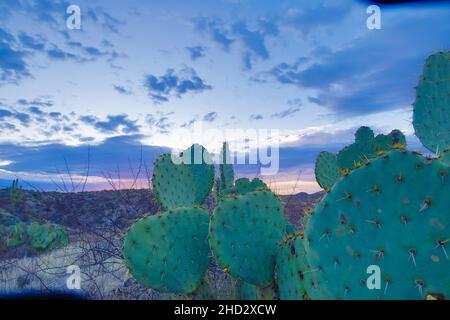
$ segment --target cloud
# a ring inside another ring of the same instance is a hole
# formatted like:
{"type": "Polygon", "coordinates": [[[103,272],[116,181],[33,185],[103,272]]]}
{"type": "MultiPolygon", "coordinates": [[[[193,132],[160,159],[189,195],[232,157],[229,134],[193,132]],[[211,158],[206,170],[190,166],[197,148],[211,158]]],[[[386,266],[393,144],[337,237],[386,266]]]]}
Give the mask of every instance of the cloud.
{"type": "Polygon", "coordinates": [[[115,90],[116,91],[121,94],[126,95],[132,95],[133,91],[132,93],[131,89],[125,87],[120,85],[113,85],[113,86],[115,90]]]}
{"type": "Polygon", "coordinates": [[[203,117],[203,121],[210,122],[212,122],[216,120],[218,116],[218,113],[216,112],[210,112],[206,114],[203,117]]]}
{"type": "Polygon", "coordinates": [[[139,125],[137,125],[135,121],[130,120],[127,115],[124,114],[120,115],[108,115],[106,121],[94,121],[94,127],[101,131],[109,133],[116,132],[121,128],[123,133],[135,133],[139,131],[139,125]]]}
{"type": "Polygon", "coordinates": [[[265,20],[260,20],[258,23],[258,28],[254,30],[250,30],[246,22],[244,21],[235,22],[232,27],[233,33],[238,39],[240,39],[244,47],[243,60],[245,69],[251,69],[254,62],[258,57],[266,61],[269,57],[269,52],[265,42],[267,36],[278,36],[278,28],[273,21],[265,20]]]}
{"type": "Polygon", "coordinates": [[[27,53],[22,50],[14,48],[15,42],[15,38],[11,34],[4,30],[5,29],[0,28],[0,85],[3,83],[16,83],[24,77],[27,77],[31,75],[28,69],[28,66],[25,60],[27,53]]]}
{"type": "Polygon", "coordinates": [[[191,127],[194,123],[198,121],[198,117],[195,117],[190,120],[180,125],[180,127],[184,128],[188,127],[187,128],[191,127]]]}
{"type": "Polygon", "coordinates": [[[320,98],[314,97],[308,97],[308,101],[315,104],[320,106],[324,106],[325,104],[320,98]]]}
{"type": "Polygon", "coordinates": [[[87,60],[83,58],[72,53],[65,51],[61,49],[55,45],[52,46],[54,47],[46,51],[47,56],[51,59],[54,60],[71,60],[82,63],[86,61],[87,60]]]}
{"type": "Polygon", "coordinates": [[[323,1],[305,2],[301,8],[292,8],[288,10],[286,15],[283,20],[283,23],[296,29],[301,31],[304,35],[308,35],[311,31],[331,25],[335,24],[346,17],[350,13],[352,6],[346,1],[339,1],[333,0],[331,1],[323,1]]]}
{"type": "Polygon", "coordinates": [[[79,120],[86,124],[93,124],[97,122],[98,120],[98,118],[94,116],[90,115],[84,115],[79,117],[79,120]]]}
{"type": "Polygon", "coordinates": [[[177,73],[172,69],[168,69],[164,75],[160,76],[155,76],[150,74],[145,76],[144,85],[147,90],[150,97],[155,103],[167,102],[172,97],[180,98],[184,95],[191,92],[193,93],[197,93],[212,89],[212,86],[208,85],[204,80],[200,78],[192,68],[186,68],[177,73]]]}
{"type": "Polygon", "coordinates": [[[390,22],[389,31],[382,30],[376,33],[368,31],[352,41],[335,49],[322,50],[320,57],[305,64],[298,61],[278,64],[265,74],[282,84],[291,85],[301,88],[316,90],[317,94],[309,101],[329,108],[336,117],[345,117],[376,113],[383,111],[404,108],[410,105],[414,98],[414,87],[421,71],[421,67],[427,56],[431,53],[430,48],[441,48],[443,44],[442,34],[450,34],[450,25],[444,22],[448,19],[448,11],[439,12],[432,10],[423,15],[412,16],[405,19],[400,18],[390,22]],[[429,29],[435,29],[440,31],[431,33],[429,29]],[[391,41],[394,34],[396,41],[391,41]],[[428,28],[422,28],[426,23],[428,28]],[[409,51],[404,53],[407,46],[409,51]]]}
{"type": "Polygon", "coordinates": [[[38,50],[43,50],[45,47],[45,39],[43,39],[39,37],[33,37],[23,32],[19,34],[19,41],[21,42],[22,46],[29,49],[38,50]]]}
{"type": "Polygon", "coordinates": [[[44,100],[39,98],[37,99],[30,100],[24,99],[18,99],[17,102],[19,105],[26,106],[35,106],[48,107],[52,107],[54,104],[55,103],[51,100],[48,99],[44,100]]]}
{"type": "Polygon", "coordinates": [[[31,107],[29,107],[28,110],[31,114],[32,113],[36,115],[40,115],[41,116],[45,114],[46,113],[42,111],[39,107],[33,106],[31,107]]]}
{"type": "MultiPolygon", "coordinates": [[[[171,152],[168,148],[142,145],[140,142],[142,135],[127,135],[109,138],[99,144],[91,145],[70,146],[54,143],[30,148],[30,147],[7,143],[0,144],[0,159],[4,165],[0,169],[0,184],[5,185],[10,185],[12,179],[19,177],[25,188],[37,187],[47,190],[59,190],[55,183],[61,184],[60,178],[64,178],[70,186],[70,181],[66,171],[66,160],[72,176],[76,177],[76,181],[83,180],[85,175],[89,148],[90,156],[90,177],[88,181],[87,190],[97,190],[101,188],[110,188],[104,176],[111,176],[118,179],[117,172],[119,168],[122,183],[126,186],[129,179],[133,180],[140,162],[141,154],[146,163],[150,164],[148,168],[151,174],[152,169],[151,164],[156,157],[163,153],[171,152]],[[130,169],[130,164],[135,168],[133,173],[130,169]]],[[[140,178],[145,186],[146,170],[142,168],[140,178]]]]}
{"type": "Polygon", "coordinates": [[[241,57],[245,69],[251,69],[254,63],[258,59],[267,60],[270,54],[266,44],[266,39],[271,36],[274,37],[279,34],[277,23],[275,20],[264,18],[259,18],[250,27],[248,22],[244,20],[240,20],[228,23],[223,22],[220,18],[198,18],[194,20],[194,26],[197,31],[203,33],[208,34],[213,41],[218,44],[224,51],[229,52],[232,45],[239,43],[242,47],[241,57]]]}
{"type": "Polygon", "coordinates": [[[251,116],[250,114],[249,120],[262,120],[264,118],[263,115],[259,114],[252,114],[251,116]]]}
{"type": "Polygon", "coordinates": [[[201,46],[196,46],[192,47],[188,47],[186,48],[190,55],[191,60],[195,61],[196,60],[205,56],[205,47],[201,46]]]}
{"type": "Polygon", "coordinates": [[[97,8],[86,10],[86,14],[88,18],[105,29],[107,31],[110,33],[118,34],[121,26],[125,25],[125,22],[114,17],[110,14],[106,12],[99,7],[95,7],[97,8]]]}
{"type": "Polygon", "coordinates": [[[231,44],[235,41],[229,37],[229,32],[221,21],[217,19],[198,18],[194,20],[194,25],[197,31],[201,32],[205,32],[209,34],[212,40],[220,45],[225,51],[229,51],[231,44]]]}
{"type": "Polygon", "coordinates": [[[275,118],[282,119],[292,115],[300,111],[300,108],[298,107],[291,107],[287,109],[280,112],[275,113],[270,116],[273,118],[275,118]]]}
{"type": "Polygon", "coordinates": [[[16,111],[14,110],[0,109],[0,121],[2,122],[6,119],[14,119],[18,120],[21,124],[26,125],[28,125],[30,121],[30,117],[28,114],[21,112],[16,111]]]}
{"type": "Polygon", "coordinates": [[[156,128],[159,133],[168,133],[171,128],[175,125],[174,123],[170,121],[169,116],[172,113],[163,113],[159,112],[157,117],[149,113],[146,117],[146,123],[151,127],[152,127],[156,128]]]}

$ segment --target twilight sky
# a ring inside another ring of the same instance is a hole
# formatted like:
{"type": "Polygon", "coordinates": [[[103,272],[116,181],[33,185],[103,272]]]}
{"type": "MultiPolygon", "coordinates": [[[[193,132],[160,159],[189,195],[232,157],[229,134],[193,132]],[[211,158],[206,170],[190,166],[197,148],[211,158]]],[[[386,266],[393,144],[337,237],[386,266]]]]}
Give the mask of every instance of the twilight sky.
{"type": "MultiPolygon", "coordinates": [[[[136,186],[146,185],[145,169],[151,172],[151,159],[170,148],[180,149],[188,146],[180,130],[191,130],[200,123],[204,129],[278,129],[281,135],[279,174],[265,178],[278,192],[315,191],[319,189],[314,181],[313,166],[315,157],[320,150],[336,151],[352,141],[355,128],[368,124],[377,133],[386,133],[397,127],[406,134],[412,148],[420,148],[410,124],[414,89],[425,58],[433,51],[450,49],[450,5],[446,3],[403,5],[381,7],[381,30],[369,30],[366,26],[368,2],[354,0],[278,1],[244,0],[167,0],[163,1],[73,0],[0,0],[0,186],[8,186],[12,178],[19,177],[24,187],[57,190],[81,188],[89,154],[90,161],[88,189],[102,189],[111,187],[104,177],[110,177],[118,187],[133,185],[132,175],[140,174],[136,186]],[[66,9],[73,3],[81,8],[81,30],[71,30],[66,27],[66,9]]],[[[238,166],[238,176],[256,176],[256,166],[238,166]]],[[[202,141],[210,151],[216,152],[222,141],[209,139],[202,141]]]]}

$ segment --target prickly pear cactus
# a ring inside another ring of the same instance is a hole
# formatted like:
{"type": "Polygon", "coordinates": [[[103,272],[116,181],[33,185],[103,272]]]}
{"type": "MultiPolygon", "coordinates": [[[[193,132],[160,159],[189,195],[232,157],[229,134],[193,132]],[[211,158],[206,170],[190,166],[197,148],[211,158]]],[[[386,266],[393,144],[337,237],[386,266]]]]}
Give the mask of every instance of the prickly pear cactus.
{"type": "Polygon", "coordinates": [[[308,264],[306,259],[301,232],[297,235],[293,235],[285,239],[281,244],[276,259],[276,266],[275,271],[276,281],[278,286],[280,299],[283,300],[299,300],[308,299],[307,294],[305,289],[304,282],[307,281],[308,271],[308,264]]]}
{"type": "Polygon", "coordinates": [[[328,152],[324,151],[320,152],[316,160],[315,167],[315,176],[318,183],[325,191],[329,192],[333,186],[341,176],[339,168],[337,164],[337,157],[335,154],[328,152]]]}
{"type": "Polygon", "coordinates": [[[234,287],[235,299],[240,300],[257,300],[258,298],[258,288],[257,286],[238,279],[232,279],[234,280],[233,287],[234,287]]]}
{"type": "Polygon", "coordinates": [[[214,168],[209,155],[205,148],[199,144],[194,144],[189,148],[182,152],[179,157],[168,154],[164,154],[155,160],[153,166],[153,175],[152,179],[153,189],[156,198],[161,207],[165,210],[182,206],[188,206],[199,205],[203,203],[210,192],[214,183],[214,168]]]}
{"type": "Polygon", "coordinates": [[[360,127],[355,134],[355,142],[340,151],[337,156],[337,162],[341,175],[347,175],[352,170],[361,166],[368,161],[393,149],[401,149],[406,148],[406,141],[404,135],[398,130],[393,130],[390,134],[386,135],[380,134],[375,137],[373,131],[367,127],[360,127]]]}
{"type": "Polygon", "coordinates": [[[254,179],[250,181],[249,179],[245,178],[241,178],[235,181],[235,189],[237,194],[241,195],[245,195],[246,194],[257,190],[268,189],[267,185],[261,180],[258,178],[254,178],[254,179]]]}
{"type": "Polygon", "coordinates": [[[43,224],[36,223],[32,223],[27,230],[27,234],[31,244],[32,248],[43,251],[67,244],[69,240],[67,230],[61,226],[51,225],[47,223],[43,224]]]}
{"type": "Polygon", "coordinates": [[[208,241],[208,233],[209,215],[207,211],[196,207],[191,208],[185,207],[171,210],[162,214],[145,217],[132,225],[126,236],[123,251],[126,264],[131,273],[141,285],[166,292],[183,293],[194,292],[201,283],[210,260],[210,251],[208,241]]]}
{"type": "Polygon", "coordinates": [[[318,205],[314,214],[309,220],[305,232],[305,250],[314,280],[304,282],[309,296],[314,299],[424,299],[428,294],[450,296],[450,262],[449,258],[450,216],[450,171],[448,166],[435,159],[427,159],[417,154],[396,150],[373,160],[368,164],[340,180],[318,205]],[[381,269],[380,289],[369,290],[366,284],[368,278],[367,267],[375,265],[381,269]]]}
{"type": "Polygon", "coordinates": [[[352,145],[347,146],[338,153],[337,158],[337,162],[342,174],[342,172],[356,168],[362,165],[367,160],[374,157],[375,149],[375,144],[373,131],[367,127],[360,127],[355,134],[355,141],[352,145]]]}
{"type": "Polygon", "coordinates": [[[197,201],[196,192],[197,185],[190,168],[186,165],[173,163],[172,158],[170,154],[163,154],[154,161],[153,168],[153,175],[152,179],[153,191],[158,202],[164,210],[181,206],[191,206],[197,204],[201,204],[197,201]]]}
{"type": "Polygon", "coordinates": [[[220,201],[214,211],[210,226],[210,240],[211,248],[221,267],[233,276],[251,284],[266,287],[272,283],[276,255],[278,244],[284,237],[287,222],[284,218],[283,208],[278,198],[269,190],[251,192],[245,195],[225,198],[220,201]]]}
{"type": "Polygon", "coordinates": [[[366,126],[361,126],[355,133],[355,143],[359,144],[369,142],[367,141],[372,141],[374,138],[374,133],[372,129],[366,126]]]}
{"type": "Polygon", "coordinates": [[[181,162],[187,165],[190,169],[195,182],[195,200],[197,204],[202,204],[211,191],[214,183],[214,178],[215,170],[212,161],[211,157],[206,149],[202,146],[198,144],[193,144],[193,145],[181,153],[180,156],[181,162]]]}
{"type": "Polygon", "coordinates": [[[220,168],[220,173],[221,189],[223,190],[232,188],[234,181],[234,172],[232,164],[232,160],[230,156],[229,148],[228,147],[228,143],[224,142],[220,156],[221,157],[220,168]]]}
{"type": "Polygon", "coordinates": [[[394,148],[406,148],[406,140],[404,135],[401,131],[397,130],[393,130],[388,135],[380,134],[375,137],[375,152],[378,154],[383,151],[385,152],[389,151],[394,148]]]}
{"type": "Polygon", "coordinates": [[[5,243],[7,247],[7,248],[11,248],[16,247],[22,244],[26,241],[26,231],[24,225],[21,223],[17,223],[17,224],[7,227],[7,234],[5,238],[5,243]]]}
{"type": "Polygon", "coordinates": [[[427,59],[424,66],[422,75],[416,88],[416,97],[413,105],[414,109],[413,114],[413,124],[416,136],[418,137],[424,146],[432,152],[439,154],[450,148],[450,51],[445,52],[440,52],[430,55],[427,59]]]}

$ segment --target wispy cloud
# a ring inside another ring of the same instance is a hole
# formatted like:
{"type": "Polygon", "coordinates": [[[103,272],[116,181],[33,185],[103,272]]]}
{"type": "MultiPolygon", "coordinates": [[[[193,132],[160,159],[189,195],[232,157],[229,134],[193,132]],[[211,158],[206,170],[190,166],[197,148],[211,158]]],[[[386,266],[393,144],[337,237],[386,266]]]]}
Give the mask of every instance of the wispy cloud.
{"type": "Polygon", "coordinates": [[[229,23],[224,22],[218,18],[196,18],[194,22],[195,29],[200,32],[208,34],[215,43],[219,44],[222,49],[229,52],[232,45],[237,44],[241,44],[241,57],[243,62],[244,68],[251,69],[254,63],[258,59],[267,60],[270,55],[266,42],[266,38],[278,36],[279,31],[276,21],[266,18],[260,18],[250,26],[248,22],[244,20],[240,20],[229,23]]]}
{"type": "Polygon", "coordinates": [[[252,114],[251,116],[250,114],[249,120],[260,120],[264,119],[264,116],[260,114],[252,114]]]}
{"type": "MultiPolygon", "coordinates": [[[[96,119],[92,122],[90,122],[93,126],[101,131],[109,133],[117,133],[121,129],[123,133],[135,133],[139,131],[139,125],[136,124],[136,121],[130,120],[127,115],[123,114],[119,115],[108,115],[106,120],[100,121],[96,119]]],[[[90,121],[93,119],[91,118],[88,120],[90,121]]]]}
{"type": "Polygon", "coordinates": [[[201,46],[194,46],[192,47],[188,47],[186,48],[189,53],[191,60],[193,60],[194,61],[203,57],[205,57],[205,47],[201,46]]]}
{"type": "Polygon", "coordinates": [[[126,86],[118,85],[113,85],[114,90],[121,94],[126,95],[132,95],[133,93],[131,89],[124,87],[126,86]]]}
{"type": "Polygon", "coordinates": [[[274,118],[282,119],[292,115],[300,111],[300,108],[298,107],[291,107],[282,111],[278,112],[272,114],[271,117],[274,118]]]}
{"type": "Polygon", "coordinates": [[[203,121],[210,122],[211,122],[215,121],[218,117],[218,113],[216,112],[210,112],[206,114],[203,117],[203,121]]]}
{"type": "Polygon", "coordinates": [[[25,60],[27,53],[20,49],[15,49],[16,43],[14,36],[5,30],[0,27],[0,85],[3,83],[16,83],[24,77],[31,76],[28,65],[25,60]]]}

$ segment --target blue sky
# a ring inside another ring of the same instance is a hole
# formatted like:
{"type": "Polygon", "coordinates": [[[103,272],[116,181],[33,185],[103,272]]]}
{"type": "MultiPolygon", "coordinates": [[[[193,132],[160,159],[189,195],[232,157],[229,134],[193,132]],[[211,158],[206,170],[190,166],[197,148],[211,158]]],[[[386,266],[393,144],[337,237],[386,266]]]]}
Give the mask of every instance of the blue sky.
{"type": "MultiPolygon", "coordinates": [[[[352,133],[359,125],[371,125],[377,134],[397,128],[404,131],[413,147],[419,147],[410,123],[414,89],[425,57],[436,50],[449,50],[450,6],[443,3],[381,7],[382,30],[369,30],[366,26],[366,1],[267,1],[245,0],[183,1],[98,1],[2,0],[0,8],[0,183],[7,186],[16,175],[30,185],[47,189],[57,189],[71,178],[66,173],[69,166],[73,180],[85,173],[88,148],[91,156],[89,189],[110,187],[103,176],[117,177],[119,172],[124,186],[133,182],[131,171],[139,167],[141,156],[151,172],[151,160],[158,154],[172,148],[186,148],[176,134],[178,128],[189,128],[201,121],[208,129],[255,128],[279,129],[282,133],[279,175],[267,178],[279,192],[318,191],[313,175],[314,156],[321,150],[337,150],[352,140],[352,133]],[[81,30],[68,30],[66,8],[72,3],[81,7],[81,30]]],[[[238,176],[256,175],[256,166],[240,166],[238,176]]],[[[221,140],[206,146],[216,152],[221,140]]]]}

